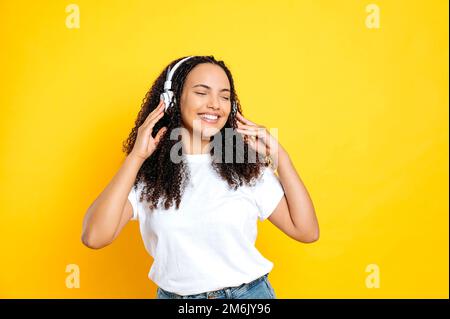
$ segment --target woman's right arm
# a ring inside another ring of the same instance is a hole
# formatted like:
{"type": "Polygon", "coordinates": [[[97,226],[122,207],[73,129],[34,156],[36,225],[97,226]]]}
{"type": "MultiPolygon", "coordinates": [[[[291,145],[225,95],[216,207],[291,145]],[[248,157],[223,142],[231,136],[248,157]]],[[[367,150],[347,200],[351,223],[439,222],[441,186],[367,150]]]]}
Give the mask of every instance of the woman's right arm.
{"type": "Polygon", "coordinates": [[[120,223],[128,197],[135,180],[137,174],[142,164],[142,159],[130,154],[125,160],[117,173],[99,196],[95,200],[88,209],[83,220],[83,225],[82,240],[83,244],[90,248],[98,249],[108,245],[113,241],[116,230],[120,223]]]}
{"type": "Polygon", "coordinates": [[[153,152],[167,129],[164,127],[160,129],[154,138],[150,135],[156,122],[164,115],[164,103],[161,101],[159,105],[149,114],[143,124],[139,127],[135,143],[133,149],[126,158],[119,170],[106,187],[89,207],[83,219],[82,234],[81,239],[83,244],[90,248],[97,249],[107,246],[114,240],[122,228],[131,217],[130,205],[128,203],[128,196],[133,186],[138,172],[143,163],[153,152]]]}

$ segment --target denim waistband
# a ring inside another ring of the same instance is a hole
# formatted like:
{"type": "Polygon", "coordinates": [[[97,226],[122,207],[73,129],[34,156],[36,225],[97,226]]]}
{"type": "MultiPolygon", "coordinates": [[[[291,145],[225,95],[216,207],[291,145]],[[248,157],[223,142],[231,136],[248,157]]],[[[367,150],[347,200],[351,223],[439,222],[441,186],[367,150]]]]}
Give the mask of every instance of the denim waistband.
{"type": "Polygon", "coordinates": [[[228,287],[223,288],[218,290],[211,291],[195,294],[184,296],[171,292],[165,290],[160,287],[157,287],[172,298],[179,299],[187,296],[192,297],[202,295],[207,295],[207,297],[215,297],[219,296],[223,294],[225,295],[227,290],[230,291],[228,290],[243,292],[250,289],[259,283],[267,278],[269,274],[268,273],[248,283],[245,283],[238,286],[228,287]]]}

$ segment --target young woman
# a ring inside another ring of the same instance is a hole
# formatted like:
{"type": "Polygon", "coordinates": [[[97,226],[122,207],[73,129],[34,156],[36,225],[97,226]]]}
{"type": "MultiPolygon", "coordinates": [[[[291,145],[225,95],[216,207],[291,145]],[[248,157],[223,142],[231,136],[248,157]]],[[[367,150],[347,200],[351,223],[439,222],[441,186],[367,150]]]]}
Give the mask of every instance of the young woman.
{"type": "Polygon", "coordinates": [[[245,118],[242,114],[231,73],[223,61],[218,61],[212,56],[192,56],[172,61],[158,77],[144,99],[134,127],[124,145],[127,157],[117,173],[88,209],[83,222],[82,242],[90,248],[99,249],[113,242],[129,220],[138,220],[145,248],[154,259],[148,277],[158,285],[157,298],[212,298],[245,299],[277,298],[267,277],[274,264],[262,256],[254,245],[257,233],[257,220],[263,221],[267,218],[286,235],[300,242],[311,243],[319,239],[319,227],[312,202],[286,151],[265,128],[245,118]],[[167,106],[161,93],[166,93],[167,106]],[[227,134],[231,130],[235,135],[227,134]]]}

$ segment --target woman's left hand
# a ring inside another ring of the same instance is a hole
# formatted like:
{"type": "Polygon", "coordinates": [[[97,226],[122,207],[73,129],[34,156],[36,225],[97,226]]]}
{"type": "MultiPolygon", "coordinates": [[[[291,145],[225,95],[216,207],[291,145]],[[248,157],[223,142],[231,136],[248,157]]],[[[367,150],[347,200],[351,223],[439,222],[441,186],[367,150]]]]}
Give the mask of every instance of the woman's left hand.
{"type": "Polygon", "coordinates": [[[238,111],[236,115],[237,119],[237,127],[236,131],[244,135],[244,140],[256,151],[261,154],[265,156],[270,156],[271,160],[277,163],[278,155],[279,143],[269,132],[264,126],[258,125],[251,121],[245,118],[238,111]]]}

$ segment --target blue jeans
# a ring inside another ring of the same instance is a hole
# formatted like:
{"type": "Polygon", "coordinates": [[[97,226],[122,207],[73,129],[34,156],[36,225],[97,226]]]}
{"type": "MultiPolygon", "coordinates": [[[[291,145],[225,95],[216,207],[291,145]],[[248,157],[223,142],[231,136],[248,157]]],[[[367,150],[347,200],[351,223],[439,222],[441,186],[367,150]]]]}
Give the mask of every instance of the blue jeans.
{"type": "Polygon", "coordinates": [[[268,279],[268,274],[266,274],[248,283],[233,287],[229,287],[218,290],[212,291],[191,295],[184,296],[171,292],[165,290],[159,287],[157,289],[157,299],[276,299],[275,292],[268,279]]]}

